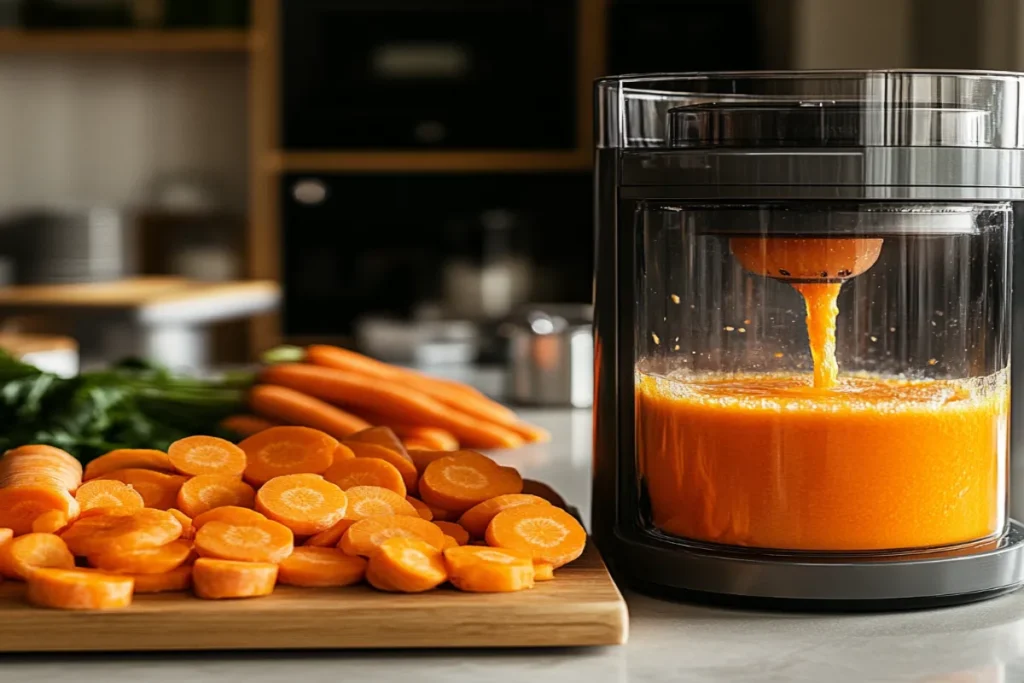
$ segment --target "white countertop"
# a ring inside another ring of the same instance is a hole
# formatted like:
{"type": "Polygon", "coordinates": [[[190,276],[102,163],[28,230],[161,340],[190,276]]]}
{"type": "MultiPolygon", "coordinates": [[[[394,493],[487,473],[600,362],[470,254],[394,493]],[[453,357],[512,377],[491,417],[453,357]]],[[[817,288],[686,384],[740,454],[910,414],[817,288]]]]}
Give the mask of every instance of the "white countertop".
{"type": "MultiPolygon", "coordinates": [[[[685,681],[829,682],[1004,683],[1024,681],[1024,593],[967,606],[930,611],[875,615],[817,615],[762,613],[709,608],[662,601],[627,593],[631,618],[630,641],[626,646],[596,649],[508,651],[407,651],[307,653],[231,653],[138,655],[0,656],[0,682],[32,683],[49,681],[178,683],[294,681],[304,683],[348,681],[480,683],[488,680],[512,683],[623,683],[685,681]]],[[[527,418],[553,431],[553,444],[535,447],[515,457],[525,476],[550,483],[585,514],[590,510],[590,412],[561,410],[523,413],[527,418]]]]}

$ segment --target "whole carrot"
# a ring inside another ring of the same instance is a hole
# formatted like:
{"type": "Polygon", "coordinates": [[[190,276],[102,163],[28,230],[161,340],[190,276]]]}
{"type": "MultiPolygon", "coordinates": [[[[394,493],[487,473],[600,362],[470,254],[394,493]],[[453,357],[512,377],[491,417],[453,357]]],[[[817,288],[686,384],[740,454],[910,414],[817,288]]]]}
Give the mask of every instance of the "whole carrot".
{"type": "Polygon", "coordinates": [[[515,433],[503,427],[474,418],[402,383],[383,382],[379,379],[337,369],[303,364],[282,364],[268,367],[260,374],[263,382],[289,388],[326,401],[359,410],[364,410],[399,421],[437,426],[454,434],[464,446],[471,448],[512,448],[522,445],[523,439],[515,433]]]}
{"type": "Polygon", "coordinates": [[[249,405],[254,412],[262,416],[290,424],[310,427],[324,432],[338,439],[345,438],[354,433],[370,427],[369,423],[336,407],[315,398],[307,392],[301,393],[285,386],[259,385],[251,389],[249,395],[249,405]]]}

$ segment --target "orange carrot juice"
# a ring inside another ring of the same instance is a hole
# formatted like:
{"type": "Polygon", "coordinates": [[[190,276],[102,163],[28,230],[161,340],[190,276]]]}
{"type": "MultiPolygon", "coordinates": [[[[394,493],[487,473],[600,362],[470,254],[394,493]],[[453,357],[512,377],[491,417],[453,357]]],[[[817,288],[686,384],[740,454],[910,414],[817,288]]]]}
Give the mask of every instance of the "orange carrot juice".
{"type": "Polygon", "coordinates": [[[993,536],[1003,528],[1008,439],[1009,388],[1005,371],[977,380],[910,380],[858,375],[839,377],[834,357],[836,284],[798,285],[807,302],[809,334],[815,366],[815,377],[797,374],[666,375],[637,373],[637,460],[649,497],[653,524],[667,533],[700,541],[752,547],[812,551],[859,551],[922,548],[955,544],[993,536]]]}

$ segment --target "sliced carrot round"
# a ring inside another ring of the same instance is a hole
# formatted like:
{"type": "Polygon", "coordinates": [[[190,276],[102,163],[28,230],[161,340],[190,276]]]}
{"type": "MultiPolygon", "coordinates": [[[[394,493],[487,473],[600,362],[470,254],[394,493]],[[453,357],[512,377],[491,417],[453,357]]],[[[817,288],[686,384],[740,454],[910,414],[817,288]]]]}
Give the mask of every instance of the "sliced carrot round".
{"type": "Polygon", "coordinates": [[[233,506],[226,506],[212,509],[194,517],[192,521],[192,525],[196,531],[209,522],[214,521],[220,521],[235,524],[244,524],[261,521],[267,519],[264,515],[252,509],[233,506]]]}
{"type": "Polygon", "coordinates": [[[162,451],[150,449],[119,449],[109,452],[90,461],[85,467],[83,480],[91,480],[113,471],[124,469],[147,469],[170,473],[174,473],[174,468],[167,454],[162,451]]]}
{"type": "Polygon", "coordinates": [[[411,496],[406,496],[406,500],[411,504],[419,515],[420,516],[428,521],[433,520],[433,513],[430,508],[430,507],[421,501],[411,496]]]}
{"type": "Polygon", "coordinates": [[[318,430],[295,426],[282,426],[270,428],[247,438],[239,444],[248,458],[244,475],[246,480],[258,487],[277,476],[306,473],[323,474],[334,460],[334,454],[339,444],[336,439],[318,430]]]}
{"type": "Polygon", "coordinates": [[[254,505],[256,493],[251,486],[233,475],[213,474],[205,474],[192,477],[181,486],[177,496],[177,507],[190,517],[195,517],[215,508],[227,506],[250,507],[254,505]]]}
{"type": "Polygon", "coordinates": [[[372,517],[395,515],[419,517],[417,511],[408,500],[389,489],[375,486],[358,486],[347,489],[348,507],[344,518],[356,521],[372,517]]]}
{"type": "Polygon", "coordinates": [[[443,550],[453,547],[458,547],[460,545],[456,539],[446,534],[444,537],[444,541],[443,550]]]}
{"type": "Polygon", "coordinates": [[[423,501],[430,505],[458,513],[464,512],[475,505],[500,495],[521,492],[522,479],[516,470],[502,467],[486,456],[472,451],[460,451],[429,463],[420,481],[419,493],[423,501]]]}
{"type": "Polygon", "coordinates": [[[458,523],[467,530],[472,538],[483,538],[487,527],[493,517],[503,510],[522,505],[548,504],[545,499],[529,494],[505,494],[490,499],[476,505],[465,512],[459,519],[458,523]]]}
{"type": "Polygon", "coordinates": [[[306,547],[324,547],[335,548],[340,541],[344,533],[357,520],[347,519],[342,519],[330,528],[309,537],[302,545],[306,547]]]}
{"type": "Polygon", "coordinates": [[[136,468],[117,470],[103,475],[97,479],[110,479],[120,481],[131,486],[141,495],[147,508],[163,510],[176,506],[178,492],[188,477],[183,476],[136,468]]]}
{"type": "Polygon", "coordinates": [[[349,443],[353,442],[378,445],[388,449],[410,460],[400,439],[393,429],[386,426],[373,426],[351,434],[345,438],[345,442],[349,443]]]}
{"type": "Polygon", "coordinates": [[[120,573],[137,574],[151,574],[168,572],[184,564],[191,552],[191,544],[183,540],[177,540],[162,546],[125,552],[102,552],[88,556],[89,562],[92,566],[102,570],[120,573]]]}
{"type": "Polygon", "coordinates": [[[335,484],[344,490],[357,486],[376,486],[389,489],[404,497],[407,492],[405,481],[397,468],[388,461],[372,457],[359,457],[356,458],[336,460],[324,474],[325,479],[335,484]]]}
{"type": "Polygon", "coordinates": [[[458,514],[438,507],[427,504],[430,511],[433,521],[453,521],[458,519],[458,514]]]}
{"type": "Polygon", "coordinates": [[[86,570],[46,568],[34,571],[28,580],[26,598],[30,603],[40,606],[53,608],[83,610],[116,609],[131,606],[134,584],[132,577],[112,575],[86,570]]]}
{"type": "Polygon", "coordinates": [[[345,532],[338,547],[349,555],[372,556],[383,542],[392,538],[414,538],[427,542],[438,551],[444,548],[444,534],[437,526],[417,516],[389,516],[385,517],[374,517],[358,521],[345,532]]]}
{"type": "Polygon", "coordinates": [[[197,560],[192,569],[193,590],[198,597],[205,599],[222,599],[256,597],[272,594],[277,579],[278,567],[275,563],[249,562],[202,558],[197,560]]]}
{"type": "Polygon", "coordinates": [[[550,504],[518,506],[506,509],[496,515],[489,524],[485,536],[488,544],[495,547],[526,552],[535,560],[548,563],[557,568],[579,557],[585,547],[587,536],[581,524],[567,512],[550,504]]]}
{"type": "Polygon", "coordinates": [[[88,481],[77,489],[75,496],[82,511],[100,507],[107,508],[122,507],[127,512],[140,510],[145,506],[143,498],[133,487],[117,480],[104,480],[88,481]]]}
{"type": "Polygon", "coordinates": [[[182,526],[174,516],[165,511],[146,508],[132,515],[99,515],[81,518],[71,525],[61,536],[75,555],[87,556],[102,553],[123,553],[148,548],[153,548],[165,545],[179,538],[183,531],[182,526]]]}
{"type": "Polygon", "coordinates": [[[393,537],[382,542],[377,550],[371,557],[367,567],[366,578],[376,589],[393,592],[421,592],[435,588],[446,581],[448,577],[442,554],[438,548],[419,538],[393,537]]]}
{"type": "Polygon", "coordinates": [[[427,450],[411,449],[407,451],[419,474],[422,475],[428,465],[435,460],[452,455],[454,451],[438,450],[427,450]]]}
{"type": "Polygon", "coordinates": [[[535,572],[531,556],[523,551],[473,546],[445,549],[444,556],[450,582],[458,589],[469,592],[512,592],[532,588],[534,584],[535,572]]]}
{"type": "Polygon", "coordinates": [[[452,522],[440,520],[433,523],[440,528],[443,533],[455,539],[459,546],[469,544],[470,536],[467,530],[463,528],[460,524],[452,522]]]}
{"type": "MultiPolygon", "coordinates": [[[[417,470],[408,456],[380,444],[346,441],[344,445],[351,449],[356,459],[365,458],[382,460],[392,465],[400,474],[407,491],[416,491],[418,476],[417,470]]],[[[324,476],[330,478],[333,470],[329,469],[324,476]]]]}
{"type": "Polygon", "coordinates": [[[34,520],[44,513],[54,510],[62,512],[70,518],[77,517],[80,507],[70,493],[51,485],[36,486],[30,485],[0,488],[0,527],[10,528],[18,535],[31,532],[34,520]]]}
{"type": "Polygon", "coordinates": [[[276,477],[263,485],[256,494],[256,509],[271,519],[285,525],[296,534],[305,535],[315,534],[330,528],[344,517],[348,503],[347,495],[336,485],[315,474],[294,474],[276,477]]]}
{"type": "MultiPolygon", "coordinates": [[[[50,510],[36,518],[32,524],[32,533],[38,533],[57,534],[69,525],[71,521],[65,513],[59,510],[50,510]]],[[[0,544],[2,544],[2,536],[0,536],[0,544]]]]}
{"type": "Polygon", "coordinates": [[[193,569],[191,565],[183,565],[164,573],[148,574],[130,574],[134,581],[134,594],[185,591],[191,586],[193,569]]]}
{"type": "Polygon", "coordinates": [[[545,562],[534,562],[534,577],[535,581],[548,581],[554,579],[554,568],[552,564],[545,562]]]}
{"type": "Polygon", "coordinates": [[[179,510],[174,508],[171,508],[166,511],[176,518],[182,526],[183,530],[181,538],[185,540],[191,540],[194,535],[193,521],[190,517],[179,510]]]}
{"type": "Polygon", "coordinates": [[[276,522],[266,519],[261,519],[238,523],[211,521],[197,529],[194,540],[194,548],[201,557],[248,562],[280,563],[292,553],[294,546],[294,536],[290,529],[276,522]]]}
{"type": "Polygon", "coordinates": [[[56,535],[45,533],[30,533],[15,538],[0,547],[0,573],[9,578],[26,580],[35,570],[43,568],[60,568],[69,569],[75,566],[74,557],[63,540],[56,535]]]}
{"type": "Polygon", "coordinates": [[[280,564],[278,578],[280,582],[287,585],[313,587],[346,586],[360,582],[365,574],[366,562],[363,558],[350,556],[336,548],[303,546],[298,548],[280,564]]]}
{"type": "Polygon", "coordinates": [[[170,460],[176,471],[183,475],[194,476],[204,474],[215,474],[235,476],[241,476],[246,466],[246,456],[243,450],[229,441],[217,437],[198,435],[181,439],[171,444],[167,453],[170,460]]]}

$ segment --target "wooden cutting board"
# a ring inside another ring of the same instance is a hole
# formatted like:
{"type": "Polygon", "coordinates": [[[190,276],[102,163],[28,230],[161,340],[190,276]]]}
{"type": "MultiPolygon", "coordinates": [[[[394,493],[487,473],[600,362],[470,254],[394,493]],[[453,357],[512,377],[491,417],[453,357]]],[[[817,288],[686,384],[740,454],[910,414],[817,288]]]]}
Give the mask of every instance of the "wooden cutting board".
{"type": "Polygon", "coordinates": [[[11,581],[0,584],[0,652],[84,651],[137,651],[274,649],[541,647],[614,645],[626,642],[628,626],[627,607],[595,548],[590,544],[581,559],[557,571],[555,580],[538,583],[533,590],[510,594],[467,594],[448,588],[415,595],[384,594],[366,586],[331,589],[302,589],[279,586],[271,597],[234,601],[204,601],[182,593],[137,596],[132,608],[101,612],[70,612],[33,607],[22,601],[23,584],[11,581]]]}

